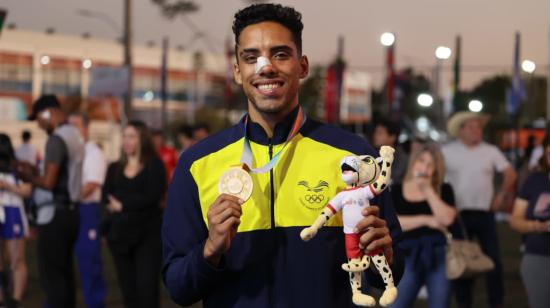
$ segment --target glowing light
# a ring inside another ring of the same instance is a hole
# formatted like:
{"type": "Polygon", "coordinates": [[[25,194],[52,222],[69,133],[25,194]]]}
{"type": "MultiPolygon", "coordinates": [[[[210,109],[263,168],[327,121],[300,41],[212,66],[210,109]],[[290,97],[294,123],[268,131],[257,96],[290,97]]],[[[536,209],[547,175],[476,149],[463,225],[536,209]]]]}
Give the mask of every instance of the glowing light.
{"type": "Polygon", "coordinates": [[[435,52],[436,59],[445,60],[449,58],[451,56],[452,52],[452,50],[448,47],[442,46],[438,46],[435,52]]]}
{"type": "Polygon", "coordinates": [[[154,95],[153,91],[147,91],[143,96],[143,100],[150,102],[151,101],[154,99],[154,95]]]}
{"type": "Polygon", "coordinates": [[[536,67],[536,63],[530,60],[524,60],[521,65],[523,71],[527,73],[531,74],[535,71],[536,67]]]}
{"type": "Polygon", "coordinates": [[[90,69],[92,66],[92,60],[90,59],[84,59],[82,63],[82,67],[85,69],[90,69]]]}
{"type": "Polygon", "coordinates": [[[380,40],[381,44],[387,47],[392,46],[395,42],[395,36],[394,34],[389,32],[386,32],[381,35],[380,40]]]}
{"type": "Polygon", "coordinates": [[[432,96],[428,94],[423,93],[418,95],[417,100],[418,104],[423,107],[430,107],[433,103],[433,98],[432,96]]]}
{"type": "Polygon", "coordinates": [[[477,100],[471,100],[468,105],[469,110],[473,112],[480,112],[483,108],[483,104],[481,101],[477,100]]]}
{"type": "Polygon", "coordinates": [[[40,59],[40,63],[43,65],[48,65],[50,62],[50,57],[46,55],[44,57],[43,55],[40,59]]]}

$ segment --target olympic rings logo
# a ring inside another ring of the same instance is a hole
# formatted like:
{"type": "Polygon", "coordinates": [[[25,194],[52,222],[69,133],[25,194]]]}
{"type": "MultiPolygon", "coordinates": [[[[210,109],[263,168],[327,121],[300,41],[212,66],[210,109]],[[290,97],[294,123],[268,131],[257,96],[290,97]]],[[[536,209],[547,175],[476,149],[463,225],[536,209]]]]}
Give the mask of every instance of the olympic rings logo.
{"type": "Polygon", "coordinates": [[[305,200],[310,203],[320,203],[324,200],[324,196],[322,195],[317,194],[315,195],[307,195],[305,196],[305,200]]]}

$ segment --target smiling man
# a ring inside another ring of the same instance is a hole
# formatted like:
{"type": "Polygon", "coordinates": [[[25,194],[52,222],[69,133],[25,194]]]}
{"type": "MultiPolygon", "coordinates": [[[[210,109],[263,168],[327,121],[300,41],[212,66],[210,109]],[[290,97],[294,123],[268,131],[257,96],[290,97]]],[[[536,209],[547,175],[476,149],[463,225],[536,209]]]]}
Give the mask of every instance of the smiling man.
{"type": "MultiPolygon", "coordinates": [[[[308,76],[309,60],[302,53],[301,33],[303,28],[300,14],[291,8],[273,4],[256,4],[236,13],[233,25],[237,62],[234,67],[235,81],[242,86],[248,99],[248,114],[236,125],[209,137],[182,154],[169,191],[163,226],[164,281],[174,301],[185,306],[203,299],[204,307],[352,307],[348,275],[340,267],[346,260],[341,216],[330,219],[314,240],[304,244],[300,238],[300,230],[314,222],[330,198],[346,187],[340,178],[339,162],[344,156],[352,154],[375,154],[374,150],[361,138],[337,128],[306,118],[298,102],[299,81],[308,76]]],[[[368,252],[382,249],[390,261],[395,277],[402,274],[402,256],[396,249],[396,239],[401,231],[388,193],[383,193],[375,203],[381,207],[370,207],[362,212],[360,245],[368,252]]],[[[383,287],[382,277],[370,271],[366,278],[369,285],[383,287]]]]}

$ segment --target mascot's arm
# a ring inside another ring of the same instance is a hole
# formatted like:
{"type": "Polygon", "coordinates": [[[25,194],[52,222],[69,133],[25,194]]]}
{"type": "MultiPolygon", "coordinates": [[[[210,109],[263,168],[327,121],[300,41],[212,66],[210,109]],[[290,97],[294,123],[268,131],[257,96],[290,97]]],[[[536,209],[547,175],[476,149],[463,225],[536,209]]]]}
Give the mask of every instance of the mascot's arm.
{"type": "Polygon", "coordinates": [[[336,211],[329,203],[324,209],[322,213],[320,214],[312,225],[311,227],[306,228],[301,231],[300,236],[302,240],[307,241],[314,237],[317,233],[319,229],[321,229],[324,225],[336,212],[336,211]]]}
{"type": "Polygon", "coordinates": [[[372,190],[375,195],[379,195],[390,183],[391,179],[391,168],[394,158],[394,154],[395,150],[389,146],[382,146],[380,150],[380,155],[382,158],[382,166],[380,174],[374,183],[370,185],[372,190]]]}

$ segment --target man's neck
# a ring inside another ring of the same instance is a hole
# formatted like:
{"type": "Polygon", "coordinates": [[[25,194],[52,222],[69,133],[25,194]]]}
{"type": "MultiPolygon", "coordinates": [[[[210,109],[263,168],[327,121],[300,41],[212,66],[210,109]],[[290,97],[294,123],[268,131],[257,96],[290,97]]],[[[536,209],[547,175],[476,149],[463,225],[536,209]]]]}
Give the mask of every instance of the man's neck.
{"type": "Polygon", "coordinates": [[[249,112],[250,120],[254,122],[259,124],[264,130],[269,138],[272,138],[276,124],[283,120],[293,111],[296,106],[280,112],[281,113],[266,113],[259,111],[249,104],[249,112]]]}

